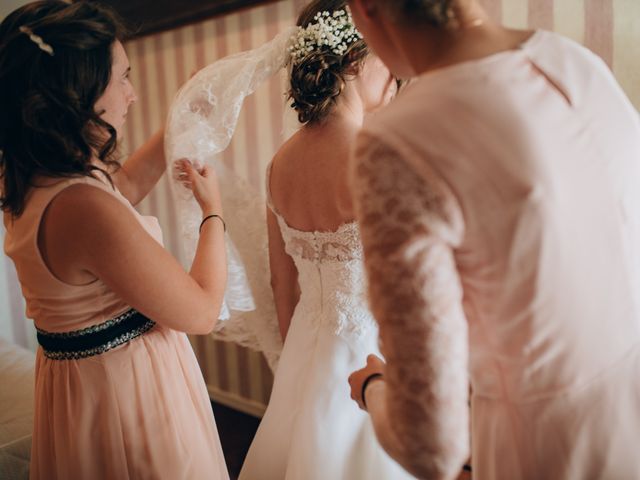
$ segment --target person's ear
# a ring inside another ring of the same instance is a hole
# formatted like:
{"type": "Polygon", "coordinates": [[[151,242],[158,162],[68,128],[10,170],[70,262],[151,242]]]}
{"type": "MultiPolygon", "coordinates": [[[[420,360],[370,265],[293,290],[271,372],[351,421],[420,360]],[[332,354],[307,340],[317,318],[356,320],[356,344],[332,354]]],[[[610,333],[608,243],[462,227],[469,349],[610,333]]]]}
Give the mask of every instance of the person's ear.
{"type": "Polygon", "coordinates": [[[346,74],[352,76],[358,76],[361,72],[364,65],[365,58],[360,61],[355,61],[355,53],[353,50],[346,53],[346,61],[348,65],[345,71],[346,74]]]}

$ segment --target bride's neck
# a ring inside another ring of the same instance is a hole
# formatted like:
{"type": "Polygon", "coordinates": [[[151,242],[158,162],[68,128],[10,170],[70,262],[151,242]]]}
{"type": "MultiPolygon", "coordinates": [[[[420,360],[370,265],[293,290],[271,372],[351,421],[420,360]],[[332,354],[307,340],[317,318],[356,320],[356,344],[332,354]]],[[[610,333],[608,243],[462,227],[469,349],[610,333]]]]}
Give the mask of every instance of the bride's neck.
{"type": "Polygon", "coordinates": [[[337,122],[352,126],[358,129],[362,127],[364,121],[365,111],[362,100],[355,90],[349,86],[348,84],[340,95],[332,112],[331,115],[330,121],[337,122]]]}

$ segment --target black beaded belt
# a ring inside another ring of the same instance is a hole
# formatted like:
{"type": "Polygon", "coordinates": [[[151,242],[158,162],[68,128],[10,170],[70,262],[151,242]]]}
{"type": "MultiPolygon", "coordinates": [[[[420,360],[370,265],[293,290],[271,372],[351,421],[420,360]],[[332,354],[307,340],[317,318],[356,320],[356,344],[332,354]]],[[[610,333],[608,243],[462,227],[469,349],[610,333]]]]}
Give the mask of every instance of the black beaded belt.
{"type": "Polygon", "coordinates": [[[37,329],[37,338],[44,351],[44,355],[48,358],[58,360],[79,359],[101,354],[140,336],[152,328],[156,323],[135,310],[131,309],[115,318],[102,323],[79,330],[67,332],[53,333],[37,329]]]}

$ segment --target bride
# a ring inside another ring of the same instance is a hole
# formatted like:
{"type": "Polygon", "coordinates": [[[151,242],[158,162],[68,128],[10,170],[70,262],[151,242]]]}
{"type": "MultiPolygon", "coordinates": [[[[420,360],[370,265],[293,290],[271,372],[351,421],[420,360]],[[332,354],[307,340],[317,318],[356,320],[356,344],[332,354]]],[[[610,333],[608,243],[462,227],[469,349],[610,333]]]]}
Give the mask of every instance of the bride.
{"type": "Polygon", "coordinates": [[[269,405],[252,444],[240,475],[240,480],[323,479],[411,479],[377,444],[369,419],[350,400],[347,378],[352,369],[362,363],[371,349],[377,351],[377,329],[368,310],[364,292],[362,253],[357,225],[354,220],[347,170],[351,147],[366,114],[388,103],[397,90],[395,80],[377,57],[371,55],[352,22],[343,0],[315,0],[301,13],[298,23],[301,28],[292,49],[289,96],[303,126],[278,151],[267,170],[267,217],[272,285],[279,326],[284,343],[269,405]]]}
{"type": "MultiPolygon", "coordinates": [[[[165,143],[167,161],[171,164],[181,158],[212,165],[218,173],[228,229],[229,287],[218,337],[263,351],[276,373],[271,399],[240,474],[242,480],[323,479],[388,479],[399,480],[412,478],[378,445],[369,417],[350,400],[348,377],[377,347],[378,332],[365,300],[362,249],[351,203],[347,167],[351,147],[365,115],[388,103],[396,91],[396,81],[378,58],[371,54],[354,26],[344,0],[314,0],[301,13],[298,24],[257,49],[219,60],[197,73],[178,94],[169,113],[165,143]],[[267,171],[267,229],[264,220],[264,206],[246,185],[224,167],[218,156],[231,140],[244,98],[287,64],[290,68],[289,96],[302,126],[280,149],[267,171]],[[269,266],[273,293],[269,287],[269,266]]],[[[195,236],[200,218],[191,194],[174,179],[187,258],[195,252],[195,236]]]]}

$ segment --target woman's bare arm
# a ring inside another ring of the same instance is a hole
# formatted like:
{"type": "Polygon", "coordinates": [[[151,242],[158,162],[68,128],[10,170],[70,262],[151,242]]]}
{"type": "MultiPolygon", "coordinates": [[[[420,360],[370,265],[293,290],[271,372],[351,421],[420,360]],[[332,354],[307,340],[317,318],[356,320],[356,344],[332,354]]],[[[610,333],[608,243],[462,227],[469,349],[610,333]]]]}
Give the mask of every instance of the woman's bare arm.
{"type": "Polygon", "coordinates": [[[226,282],[226,260],[222,222],[212,219],[203,226],[191,272],[187,273],[172,255],[150,236],[130,210],[115,197],[96,187],[84,184],[76,184],[62,191],[51,203],[46,212],[45,231],[41,232],[47,252],[47,256],[53,273],[62,278],[74,271],[85,271],[100,279],[129,305],[156,322],[179,331],[196,334],[208,333],[214,328],[221,306],[226,282]]]}
{"type": "Polygon", "coordinates": [[[144,145],[143,145],[131,155],[121,168],[112,174],[113,180],[118,189],[127,200],[134,206],[143,200],[157,183],[166,169],[166,161],[164,151],[164,128],[155,133],[144,145]]]}
{"type": "Polygon", "coordinates": [[[269,257],[271,273],[271,282],[281,335],[284,341],[286,337],[295,308],[299,300],[300,292],[298,281],[298,272],[292,257],[287,254],[285,250],[285,244],[281,234],[277,219],[274,213],[267,207],[267,221],[269,244],[269,257]]]}

